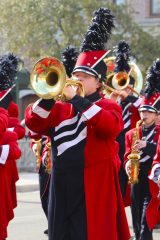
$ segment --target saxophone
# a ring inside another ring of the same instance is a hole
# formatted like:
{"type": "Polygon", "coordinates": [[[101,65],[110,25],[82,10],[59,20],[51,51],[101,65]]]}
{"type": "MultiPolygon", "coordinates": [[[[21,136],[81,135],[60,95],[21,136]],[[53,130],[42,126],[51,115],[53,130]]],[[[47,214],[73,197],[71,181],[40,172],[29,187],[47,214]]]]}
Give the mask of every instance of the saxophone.
{"type": "Polygon", "coordinates": [[[128,156],[127,158],[128,158],[131,163],[130,167],[129,182],[132,184],[137,184],[138,182],[139,168],[141,167],[139,167],[140,151],[134,148],[135,145],[137,141],[138,140],[140,139],[139,132],[139,127],[143,121],[144,120],[140,120],[136,123],[136,127],[133,133],[132,138],[131,152],[128,156]]]}
{"type": "Polygon", "coordinates": [[[51,172],[52,167],[51,154],[51,142],[48,142],[46,145],[47,151],[47,155],[45,161],[46,159],[46,166],[45,170],[49,175],[51,172]]]}
{"type": "Polygon", "coordinates": [[[37,139],[39,140],[32,139],[33,145],[34,143],[36,147],[36,151],[34,152],[36,159],[36,165],[37,169],[39,169],[41,164],[41,157],[42,143],[42,139],[37,139]]]}

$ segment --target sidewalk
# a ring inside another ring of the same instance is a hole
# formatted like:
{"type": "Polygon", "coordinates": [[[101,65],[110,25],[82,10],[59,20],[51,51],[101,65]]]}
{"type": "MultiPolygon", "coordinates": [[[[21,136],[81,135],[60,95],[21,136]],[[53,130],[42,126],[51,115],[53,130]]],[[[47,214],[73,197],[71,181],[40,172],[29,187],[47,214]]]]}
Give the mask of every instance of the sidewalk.
{"type": "Polygon", "coordinates": [[[26,192],[35,191],[39,190],[39,174],[37,173],[32,173],[28,172],[30,173],[19,173],[19,179],[16,184],[17,192],[26,192]]]}

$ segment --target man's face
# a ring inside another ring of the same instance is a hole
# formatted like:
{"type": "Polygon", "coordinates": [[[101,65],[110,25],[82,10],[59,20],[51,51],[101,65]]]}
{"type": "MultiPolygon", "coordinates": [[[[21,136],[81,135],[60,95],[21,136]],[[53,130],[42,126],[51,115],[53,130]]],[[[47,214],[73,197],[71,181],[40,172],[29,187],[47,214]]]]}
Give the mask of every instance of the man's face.
{"type": "Polygon", "coordinates": [[[97,78],[93,76],[83,72],[78,71],[80,72],[75,72],[73,75],[74,78],[77,78],[78,81],[82,82],[84,88],[85,96],[87,96],[97,91],[97,90],[100,86],[100,84],[98,80],[99,79],[95,79],[97,78]]]}
{"type": "Polygon", "coordinates": [[[141,119],[142,119],[145,126],[150,126],[157,121],[158,116],[156,112],[151,112],[144,110],[145,111],[141,111],[140,114],[141,119]]]}

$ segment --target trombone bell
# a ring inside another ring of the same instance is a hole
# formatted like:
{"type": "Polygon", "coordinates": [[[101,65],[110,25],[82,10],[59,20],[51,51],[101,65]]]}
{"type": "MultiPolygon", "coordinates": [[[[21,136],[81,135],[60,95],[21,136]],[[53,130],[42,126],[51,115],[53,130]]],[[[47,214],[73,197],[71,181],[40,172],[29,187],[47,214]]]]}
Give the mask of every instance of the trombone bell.
{"type": "Polygon", "coordinates": [[[113,88],[117,89],[115,90],[120,90],[126,88],[129,84],[130,79],[128,74],[125,72],[119,72],[113,76],[112,80],[112,84],[113,88]]]}
{"type": "Polygon", "coordinates": [[[136,95],[140,93],[143,86],[143,77],[141,72],[140,69],[135,62],[131,61],[129,63],[130,69],[131,69],[129,73],[127,74],[126,72],[120,72],[116,74],[114,73],[115,61],[115,56],[110,56],[112,57],[105,58],[104,61],[107,66],[107,70],[106,79],[107,77],[106,85],[110,86],[109,87],[109,88],[105,90],[104,93],[107,96],[105,97],[109,97],[112,91],[111,89],[118,90],[119,90],[123,89],[127,87],[131,89],[132,92],[136,95]],[[135,79],[134,88],[130,88],[129,84],[130,80],[129,82],[130,75],[131,76],[135,79]],[[126,75],[126,76],[122,75],[125,73],[126,75]],[[119,76],[120,73],[120,78],[119,76]],[[128,74],[128,77],[127,76],[128,74]]]}

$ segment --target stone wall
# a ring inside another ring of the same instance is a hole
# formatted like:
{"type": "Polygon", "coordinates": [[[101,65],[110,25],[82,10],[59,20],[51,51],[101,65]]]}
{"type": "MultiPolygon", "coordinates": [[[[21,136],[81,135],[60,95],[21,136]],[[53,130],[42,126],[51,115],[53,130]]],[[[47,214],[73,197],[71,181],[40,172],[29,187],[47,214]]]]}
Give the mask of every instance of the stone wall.
{"type": "Polygon", "coordinates": [[[36,172],[36,160],[32,151],[30,147],[30,140],[27,136],[25,137],[21,140],[19,140],[19,146],[22,152],[21,158],[17,160],[17,165],[19,172],[36,172]]]}

